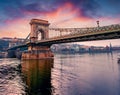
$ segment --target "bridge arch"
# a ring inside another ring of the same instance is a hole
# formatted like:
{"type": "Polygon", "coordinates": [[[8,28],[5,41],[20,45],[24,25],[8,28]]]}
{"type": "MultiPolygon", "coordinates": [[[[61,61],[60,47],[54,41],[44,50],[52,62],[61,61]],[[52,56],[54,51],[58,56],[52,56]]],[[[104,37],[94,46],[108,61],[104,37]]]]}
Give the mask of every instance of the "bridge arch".
{"type": "Polygon", "coordinates": [[[39,34],[41,34],[40,37],[41,39],[39,40],[43,40],[46,39],[46,32],[42,29],[38,29],[38,41],[39,39],[39,34]]]}

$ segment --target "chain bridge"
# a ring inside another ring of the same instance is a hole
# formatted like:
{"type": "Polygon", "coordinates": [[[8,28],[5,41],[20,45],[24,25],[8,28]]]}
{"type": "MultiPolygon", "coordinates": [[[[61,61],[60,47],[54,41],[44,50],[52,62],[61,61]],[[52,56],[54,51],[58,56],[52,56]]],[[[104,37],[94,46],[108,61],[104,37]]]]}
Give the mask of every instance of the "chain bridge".
{"type": "MultiPolygon", "coordinates": [[[[40,54],[44,54],[40,52],[42,52],[44,51],[47,57],[49,57],[53,56],[51,51],[50,50],[50,46],[53,44],[65,43],[74,42],[88,41],[97,40],[114,39],[119,39],[120,37],[120,24],[115,24],[107,26],[90,27],[84,28],[49,28],[50,23],[48,21],[44,20],[36,19],[32,19],[30,23],[31,27],[31,31],[24,41],[24,42],[20,44],[9,48],[8,51],[12,50],[16,50],[23,47],[28,47],[28,49],[27,54],[25,51],[23,55],[24,57],[22,58],[26,58],[26,56],[31,55],[33,54],[29,54],[33,51],[37,51],[37,54],[38,54],[40,58],[43,55],[39,55],[40,54]],[[40,53],[38,53],[39,50],[40,53]],[[46,52],[47,50],[47,54],[46,52]]],[[[29,59],[28,56],[27,58],[29,59]]]]}

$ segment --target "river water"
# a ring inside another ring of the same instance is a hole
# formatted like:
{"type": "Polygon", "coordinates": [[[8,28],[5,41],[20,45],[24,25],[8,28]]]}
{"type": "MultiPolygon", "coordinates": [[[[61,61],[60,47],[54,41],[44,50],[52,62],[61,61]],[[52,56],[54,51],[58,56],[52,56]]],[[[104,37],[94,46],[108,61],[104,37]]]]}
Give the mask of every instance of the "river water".
{"type": "Polygon", "coordinates": [[[108,53],[110,54],[105,53],[91,54],[81,54],[69,55],[71,54],[65,55],[61,55],[55,54],[55,55],[54,59],[40,60],[22,60],[22,61],[15,59],[0,59],[0,95],[120,95],[120,64],[117,63],[117,59],[120,54],[120,52],[115,52],[113,53],[108,53]]]}

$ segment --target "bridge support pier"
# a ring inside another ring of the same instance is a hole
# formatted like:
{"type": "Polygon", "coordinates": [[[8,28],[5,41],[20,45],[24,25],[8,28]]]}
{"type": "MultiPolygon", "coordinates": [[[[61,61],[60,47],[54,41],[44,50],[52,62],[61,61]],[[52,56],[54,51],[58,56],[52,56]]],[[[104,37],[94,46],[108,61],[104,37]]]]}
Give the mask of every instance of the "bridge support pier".
{"type": "Polygon", "coordinates": [[[29,46],[28,51],[23,52],[22,55],[22,59],[46,59],[53,58],[54,55],[53,54],[51,50],[50,51],[50,47],[46,46],[29,46]]]}
{"type": "Polygon", "coordinates": [[[7,57],[10,58],[16,58],[15,51],[16,50],[8,50],[7,53],[7,57]]]}

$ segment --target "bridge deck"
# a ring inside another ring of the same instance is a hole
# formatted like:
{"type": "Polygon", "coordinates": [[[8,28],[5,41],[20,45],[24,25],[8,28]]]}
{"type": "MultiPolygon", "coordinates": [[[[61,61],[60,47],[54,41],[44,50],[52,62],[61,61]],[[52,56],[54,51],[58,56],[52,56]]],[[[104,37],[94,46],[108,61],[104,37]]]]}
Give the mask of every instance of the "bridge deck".
{"type": "MultiPolygon", "coordinates": [[[[49,45],[61,43],[75,42],[80,41],[86,41],[97,40],[112,39],[116,39],[120,38],[120,24],[115,24],[117,25],[112,25],[100,27],[86,28],[51,28],[48,30],[52,30],[62,32],[69,32],[69,34],[66,34],[53,37],[48,39],[40,40],[39,40],[33,44],[40,45],[49,45]]],[[[25,44],[23,44],[13,47],[12,47],[8,49],[18,48],[26,46],[31,43],[29,39],[25,44]]]]}

